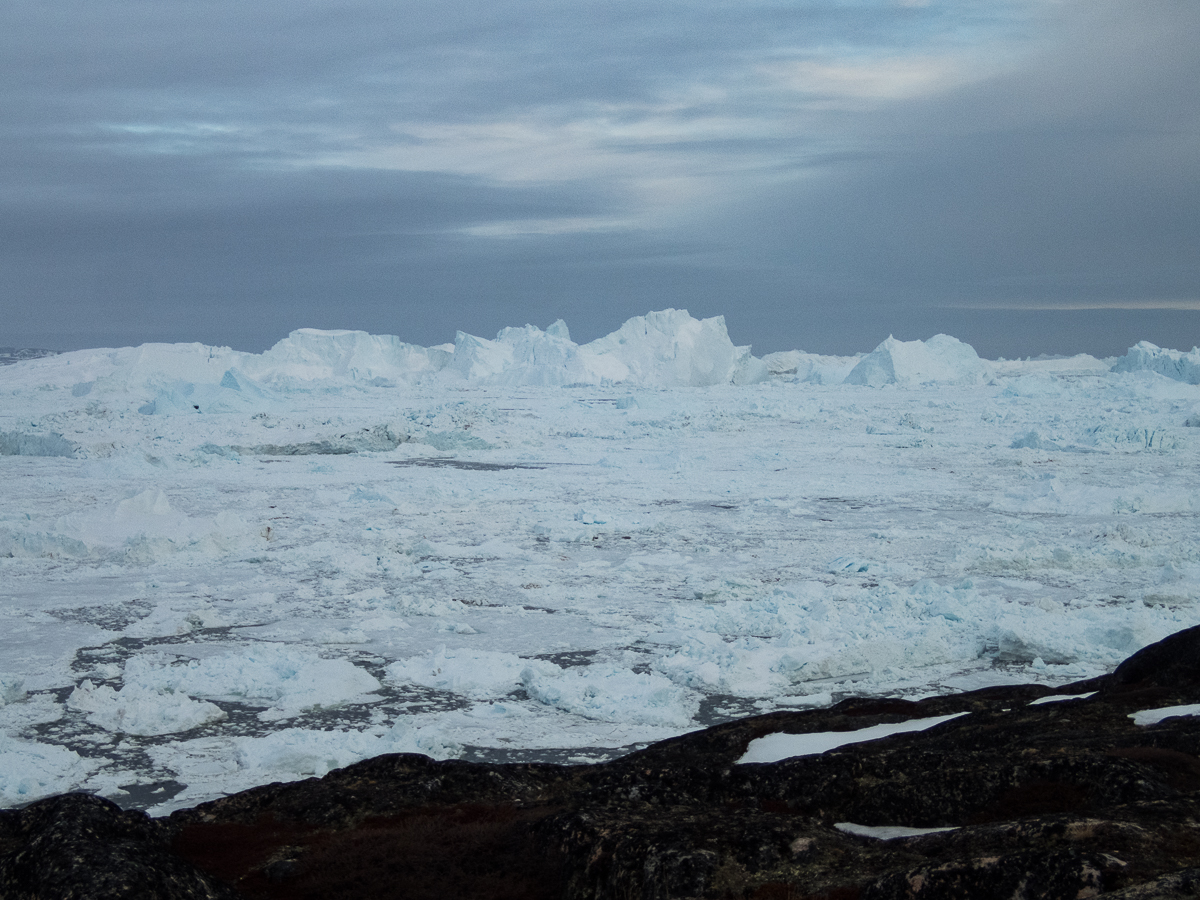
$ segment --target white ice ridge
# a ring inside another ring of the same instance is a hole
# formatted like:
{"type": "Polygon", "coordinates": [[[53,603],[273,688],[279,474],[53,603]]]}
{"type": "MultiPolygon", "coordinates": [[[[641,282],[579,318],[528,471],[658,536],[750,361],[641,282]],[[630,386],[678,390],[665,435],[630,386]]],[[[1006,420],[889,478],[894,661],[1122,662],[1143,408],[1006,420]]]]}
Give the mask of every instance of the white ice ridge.
{"type": "Polygon", "coordinates": [[[737,764],[758,763],[772,763],[795,757],[818,755],[842,746],[873,741],[896,734],[922,731],[967,714],[963,712],[947,715],[910,720],[905,722],[877,725],[851,731],[799,734],[775,733],[751,741],[744,755],[737,760],[737,764]]]}
{"type": "MultiPolygon", "coordinates": [[[[100,395],[115,390],[143,392],[139,411],[145,414],[239,412],[260,406],[277,392],[317,382],[354,383],[378,386],[434,381],[477,385],[542,386],[625,384],[654,387],[692,387],[763,382],[771,375],[765,363],[751,355],[749,346],[734,347],[722,316],[696,320],[685,310],[667,309],[628,319],[617,331],[582,346],[572,341],[561,319],[543,331],[531,325],[502,329],[492,341],[459,331],[454,344],[428,347],[409,344],[392,335],[372,335],[362,331],[298,329],[260,355],[198,344],[146,344],[132,348],[77,351],[56,356],[57,365],[36,365],[30,370],[49,378],[67,378],[76,396],[100,395]]],[[[0,455],[33,455],[28,435],[0,433],[0,455]]]]}
{"type": "MultiPolygon", "coordinates": [[[[923,341],[885,340],[869,353],[851,357],[824,356],[793,350],[758,358],[730,341],[723,315],[697,320],[685,310],[666,309],[631,318],[615,332],[583,345],[571,341],[567,325],[560,320],[543,330],[531,325],[504,328],[491,340],[459,331],[453,344],[425,347],[403,342],[399,337],[347,330],[298,329],[260,355],[200,344],[146,344],[129,348],[74,351],[5,368],[4,376],[37,374],[43,383],[69,387],[78,398],[134,391],[141,395],[137,408],[144,414],[244,412],[265,406],[284,392],[319,382],[381,386],[424,383],[543,387],[621,384],[656,388],[756,384],[775,376],[808,383],[914,387],[925,384],[979,385],[999,374],[1015,374],[1013,363],[983,361],[971,346],[942,333],[923,341]]],[[[1200,348],[1184,354],[1142,341],[1112,367],[1113,373],[1148,371],[1191,384],[1200,383],[1200,348]]],[[[0,455],[74,456],[78,448],[60,435],[0,431],[0,455]]],[[[1105,365],[1088,356],[1069,360],[1025,361],[1020,371],[1102,371],[1105,365]]]]}
{"type": "Polygon", "coordinates": [[[1156,724],[1170,717],[1181,717],[1200,716],[1200,704],[1181,705],[1143,710],[1128,715],[1136,724],[1140,726],[1147,726],[1156,724]]]}
{"type": "Polygon", "coordinates": [[[1116,372],[1151,371],[1175,380],[1193,384],[1200,384],[1200,348],[1195,348],[1186,353],[1180,351],[1161,348],[1147,341],[1141,341],[1129,350],[1126,356],[1117,361],[1111,371],[1116,372]]]}
{"type": "Polygon", "coordinates": [[[957,830],[957,826],[935,827],[927,827],[923,828],[902,826],[875,826],[861,825],[849,822],[834,823],[835,828],[845,833],[880,840],[888,840],[912,837],[957,830]]]}

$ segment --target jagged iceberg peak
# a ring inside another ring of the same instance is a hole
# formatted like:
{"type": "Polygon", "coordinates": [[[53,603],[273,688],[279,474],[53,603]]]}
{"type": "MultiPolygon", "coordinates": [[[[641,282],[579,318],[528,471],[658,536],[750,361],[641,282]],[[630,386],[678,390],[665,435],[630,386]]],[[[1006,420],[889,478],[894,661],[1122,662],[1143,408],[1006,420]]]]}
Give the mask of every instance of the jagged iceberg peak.
{"type": "Polygon", "coordinates": [[[582,346],[571,341],[566,324],[560,319],[544,331],[530,325],[502,329],[493,342],[459,331],[449,369],[468,381],[514,385],[545,386],[584,384],[626,383],[659,387],[680,387],[763,381],[769,374],[764,364],[750,355],[750,347],[735,347],[729,338],[723,317],[696,320],[685,310],[668,309],[629,319],[617,331],[582,346]]]}
{"type": "Polygon", "coordinates": [[[555,387],[576,384],[626,384],[650,387],[686,387],[764,381],[770,374],[765,364],[751,355],[749,347],[734,347],[721,316],[696,320],[685,310],[668,309],[632,318],[611,334],[583,345],[572,342],[567,325],[561,318],[543,330],[532,325],[502,329],[493,341],[460,331],[453,345],[424,347],[404,342],[397,337],[352,330],[297,329],[260,355],[196,344],[147,344],[134,348],[75,351],[46,360],[33,360],[18,368],[41,380],[69,387],[76,397],[113,389],[138,394],[135,406],[145,414],[237,411],[262,399],[262,391],[310,389],[315,382],[352,383],[385,386],[444,378],[478,385],[555,387]]]}
{"type": "Polygon", "coordinates": [[[886,384],[909,385],[928,383],[940,383],[965,385],[985,383],[990,376],[990,369],[970,345],[948,335],[938,334],[926,341],[900,341],[891,336],[859,361],[846,377],[844,383],[878,387],[886,384]]]}
{"type": "Polygon", "coordinates": [[[1117,361],[1111,371],[1118,373],[1141,371],[1150,371],[1175,380],[1191,384],[1200,384],[1200,348],[1194,348],[1188,352],[1161,348],[1147,341],[1142,341],[1129,349],[1126,355],[1117,361]]]}
{"type": "Polygon", "coordinates": [[[685,310],[668,309],[629,319],[616,331],[584,346],[596,355],[619,361],[628,371],[627,381],[667,386],[703,386],[735,382],[742,383],[765,380],[768,374],[765,365],[751,357],[749,347],[735,347],[729,337],[723,315],[697,321],[685,310]]]}

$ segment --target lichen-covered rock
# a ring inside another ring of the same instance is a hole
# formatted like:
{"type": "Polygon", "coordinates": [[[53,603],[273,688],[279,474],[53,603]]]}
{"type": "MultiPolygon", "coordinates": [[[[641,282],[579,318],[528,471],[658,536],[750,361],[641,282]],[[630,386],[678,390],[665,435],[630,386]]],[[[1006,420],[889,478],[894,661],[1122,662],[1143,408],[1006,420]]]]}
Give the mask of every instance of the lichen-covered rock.
{"type": "Polygon", "coordinates": [[[0,897],[10,900],[142,900],[221,900],[237,896],[230,888],[176,856],[169,848],[167,832],[142,812],[124,811],[108,800],[85,794],[67,794],[39,801],[5,817],[0,858],[0,897]]]}
{"type": "Polygon", "coordinates": [[[1119,690],[1142,684],[1170,687],[1197,683],[1200,679],[1200,625],[1176,633],[1135,653],[1118,666],[1108,680],[1109,690],[1119,690]]]}

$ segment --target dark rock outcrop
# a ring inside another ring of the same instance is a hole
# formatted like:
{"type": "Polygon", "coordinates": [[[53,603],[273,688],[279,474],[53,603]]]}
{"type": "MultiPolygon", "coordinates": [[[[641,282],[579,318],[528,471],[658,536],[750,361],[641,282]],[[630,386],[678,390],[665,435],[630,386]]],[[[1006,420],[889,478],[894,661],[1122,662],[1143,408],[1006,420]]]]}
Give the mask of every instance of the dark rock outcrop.
{"type": "Polygon", "coordinates": [[[239,895],[232,888],[200,871],[171,851],[168,832],[142,812],[124,811],[109,801],[88,794],[68,794],[42,800],[17,811],[0,812],[0,896],[6,900],[86,900],[177,898],[181,900],[232,900],[239,895]]]}
{"type": "Polygon", "coordinates": [[[949,900],[1110,897],[1141,900],[1200,897],[1200,718],[1177,716],[1139,727],[1130,714],[1148,708],[1200,703],[1200,627],[1143,649],[1107,676],[1052,691],[1042,685],[1003,687],[923,700],[849,699],[828,709],[767,714],[688,734],[599,766],[483,765],[411,755],[385,755],[303,782],[263,786],[154,821],[93,798],[69,795],[0,814],[0,897],[323,898],[810,898],[814,900],[949,900]],[[966,712],[935,727],[767,764],[738,764],[752,739],[774,733],[836,732],[966,712]],[[887,840],[865,825],[948,829],[887,840]],[[1033,700],[1087,693],[1093,696],[1032,704],[1033,700]]]}
{"type": "Polygon", "coordinates": [[[1169,689],[1183,684],[1200,682],[1200,625],[1176,633],[1135,653],[1118,666],[1106,682],[1106,687],[1112,691],[1127,691],[1132,687],[1143,685],[1169,689]]]}

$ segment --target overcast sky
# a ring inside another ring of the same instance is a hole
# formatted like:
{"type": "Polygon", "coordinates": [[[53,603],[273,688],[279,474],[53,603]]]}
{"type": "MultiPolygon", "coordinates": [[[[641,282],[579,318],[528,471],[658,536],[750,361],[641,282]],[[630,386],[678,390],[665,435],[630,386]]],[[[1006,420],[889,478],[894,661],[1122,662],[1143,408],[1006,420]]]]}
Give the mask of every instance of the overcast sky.
{"type": "Polygon", "coordinates": [[[627,317],[670,306],[725,317],[732,337],[762,353],[784,349],[845,353],[871,349],[890,333],[904,340],[953,333],[989,357],[1084,351],[1112,356],[1141,338],[1185,350],[1200,342],[1200,9],[1196,0],[523,0],[7,0],[0,9],[0,344],[61,349],[191,340],[261,351],[297,327],[365,329],[425,345],[453,340],[457,328],[490,337],[499,327],[565,319],[580,342],[614,330],[627,317]]]}

